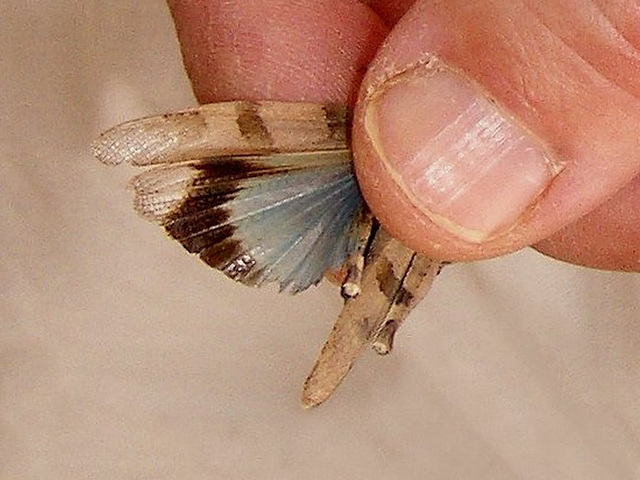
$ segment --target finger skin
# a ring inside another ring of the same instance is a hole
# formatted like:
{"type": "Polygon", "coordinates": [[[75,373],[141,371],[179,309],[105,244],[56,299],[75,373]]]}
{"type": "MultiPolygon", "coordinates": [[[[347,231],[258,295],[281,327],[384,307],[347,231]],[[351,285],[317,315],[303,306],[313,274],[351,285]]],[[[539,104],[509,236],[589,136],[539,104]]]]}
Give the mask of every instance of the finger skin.
{"type": "Polygon", "coordinates": [[[323,0],[310,2],[278,0],[248,0],[226,1],[198,0],[170,0],[169,4],[176,26],[185,65],[198,100],[202,103],[229,100],[269,100],[354,103],[360,81],[378,46],[388,31],[381,19],[367,6],[355,0],[338,2],[323,0]]]}
{"type": "MultiPolygon", "coordinates": [[[[452,0],[448,2],[418,2],[398,23],[377,55],[364,81],[361,98],[380,86],[390,75],[433,55],[474,81],[521,125],[539,138],[566,166],[551,186],[515,228],[502,236],[480,244],[465,242],[437,226],[400,191],[373,150],[362,125],[364,111],[362,103],[358,104],[354,134],[357,173],[364,194],[373,211],[387,229],[411,248],[443,260],[459,261],[480,259],[504,254],[538,242],[578,219],[612,196],[635,176],[640,168],[640,138],[636,133],[640,125],[640,57],[635,47],[604,20],[593,22],[595,11],[579,16],[583,2],[501,2],[452,0]]],[[[555,254],[566,257],[561,248],[555,254]]]]}
{"type": "MultiPolygon", "coordinates": [[[[635,177],[632,181],[610,199],[590,213],[534,246],[540,252],[563,261],[600,269],[631,271],[640,271],[640,177],[635,177]]],[[[596,4],[603,11],[613,27],[637,50],[640,45],[640,6],[635,0],[596,0],[596,4]]]]}
{"type": "Polygon", "coordinates": [[[633,181],[620,191],[611,199],[584,217],[534,246],[539,251],[549,256],[572,263],[605,270],[640,271],[640,177],[636,177],[633,181]]]}

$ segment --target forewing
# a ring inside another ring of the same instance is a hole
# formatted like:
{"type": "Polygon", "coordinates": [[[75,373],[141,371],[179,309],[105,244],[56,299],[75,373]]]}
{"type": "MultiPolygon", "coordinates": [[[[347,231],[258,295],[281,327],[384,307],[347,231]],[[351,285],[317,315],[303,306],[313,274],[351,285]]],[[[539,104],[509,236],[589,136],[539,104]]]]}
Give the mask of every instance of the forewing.
{"type": "Polygon", "coordinates": [[[259,102],[236,101],[209,104],[179,112],[148,117],[123,123],[104,132],[93,144],[94,153],[102,162],[115,165],[125,162],[141,166],[145,165],[175,163],[189,160],[228,155],[239,155],[345,149],[347,144],[347,110],[345,106],[263,101],[259,102]]]}

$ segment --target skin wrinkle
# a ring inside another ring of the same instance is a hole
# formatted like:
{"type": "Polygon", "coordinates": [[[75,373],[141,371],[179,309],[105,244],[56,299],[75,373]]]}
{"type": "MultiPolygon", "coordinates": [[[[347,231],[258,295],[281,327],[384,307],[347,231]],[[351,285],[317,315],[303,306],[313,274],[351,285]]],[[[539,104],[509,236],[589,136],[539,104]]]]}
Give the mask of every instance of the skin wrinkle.
{"type": "MultiPolygon", "coordinates": [[[[532,9],[532,5],[539,5],[540,2],[534,2],[528,1],[523,5],[563,44],[572,51],[596,72],[609,82],[637,98],[640,92],[637,82],[629,82],[625,85],[620,83],[624,77],[617,75],[616,69],[620,64],[620,62],[613,63],[611,59],[619,57],[626,61],[640,66],[640,54],[615,27],[596,5],[593,1],[588,3],[595,12],[589,16],[589,24],[580,31],[592,34],[585,38],[583,34],[578,38],[568,35],[566,29],[562,29],[562,25],[552,24],[542,15],[539,8],[532,9]],[[593,59],[594,53],[592,47],[594,43],[587,41],[595,35],[598,39],[602,39],[606,41],[598,43],[599,50],[606,50],[606,54],[598,54],[598,63],[593,59]]],[[[581,10],[578,18],[583,19],[581,10]]]]}
{"type": "Polygon", "coordinates": [[[614,3],[609,0],[604,0],[604,2],[595,2],[603,13],[627,41],[636,49],[640,46],[640,4],[634,0],[618,0],[614,3]]]}

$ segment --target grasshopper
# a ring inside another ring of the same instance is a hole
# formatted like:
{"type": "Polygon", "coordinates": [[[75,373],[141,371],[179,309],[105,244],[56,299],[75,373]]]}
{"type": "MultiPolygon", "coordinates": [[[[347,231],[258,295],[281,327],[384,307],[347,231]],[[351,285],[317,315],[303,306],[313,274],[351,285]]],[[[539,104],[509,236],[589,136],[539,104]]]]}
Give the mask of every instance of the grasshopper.
{"type": "Polygon", "coordinates": [[[303,387],[302,403],[305,408],[316,407],[331,396],[367,345],[383,356],[391,351],[395,333],[415,305],[425,296],[443,264],[411,250],[392,237],[373,218],[361,196],[353,171],[349,143],[349,113],[344,106],[302,103],[234,101],[204,105],[188,110],[130,121],[107,130],[93,143],[93,152],[101,162],[111,165],[126,163],[145,169],[130,181],[135,193],[135,209],[145,218],[164,227],[169,236],[179,241],[187,250],[236,281],[253,287],[276,282],[282,291],[298,293],[319,282],[327,271],[341,269],[346,273],[342,288],[345,304],[303,387]]]}

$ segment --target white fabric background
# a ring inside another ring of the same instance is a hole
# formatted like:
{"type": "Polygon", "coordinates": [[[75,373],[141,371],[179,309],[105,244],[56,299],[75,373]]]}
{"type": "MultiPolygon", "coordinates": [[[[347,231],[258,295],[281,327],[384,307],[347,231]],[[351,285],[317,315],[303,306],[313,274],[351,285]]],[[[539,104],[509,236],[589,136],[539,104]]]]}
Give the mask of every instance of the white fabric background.
{"type": "Polygon", "coordinates": [[[90,157],[87,144],[103,129],[125,119],[194,105],[166,7],[160,1],[100,2],[4,0],[0,5],[0,473],[1,479],[242,479],[249,478],[312,479],[640,479],[640,276],[587,270],[558,263],[531,252],[477,264],[448,267],[440,277],[431,297],[416,310],[399,336],[395,354],[382,360],[371,354],[362,359],[333,400],[315,411],[303,412],[299,406],[300,386],[341,305],[336,288],[327,284],[295,298],[240,287],[208,269],[132,212],[126,182],[132,170],[106,168],[90,157]]]}

